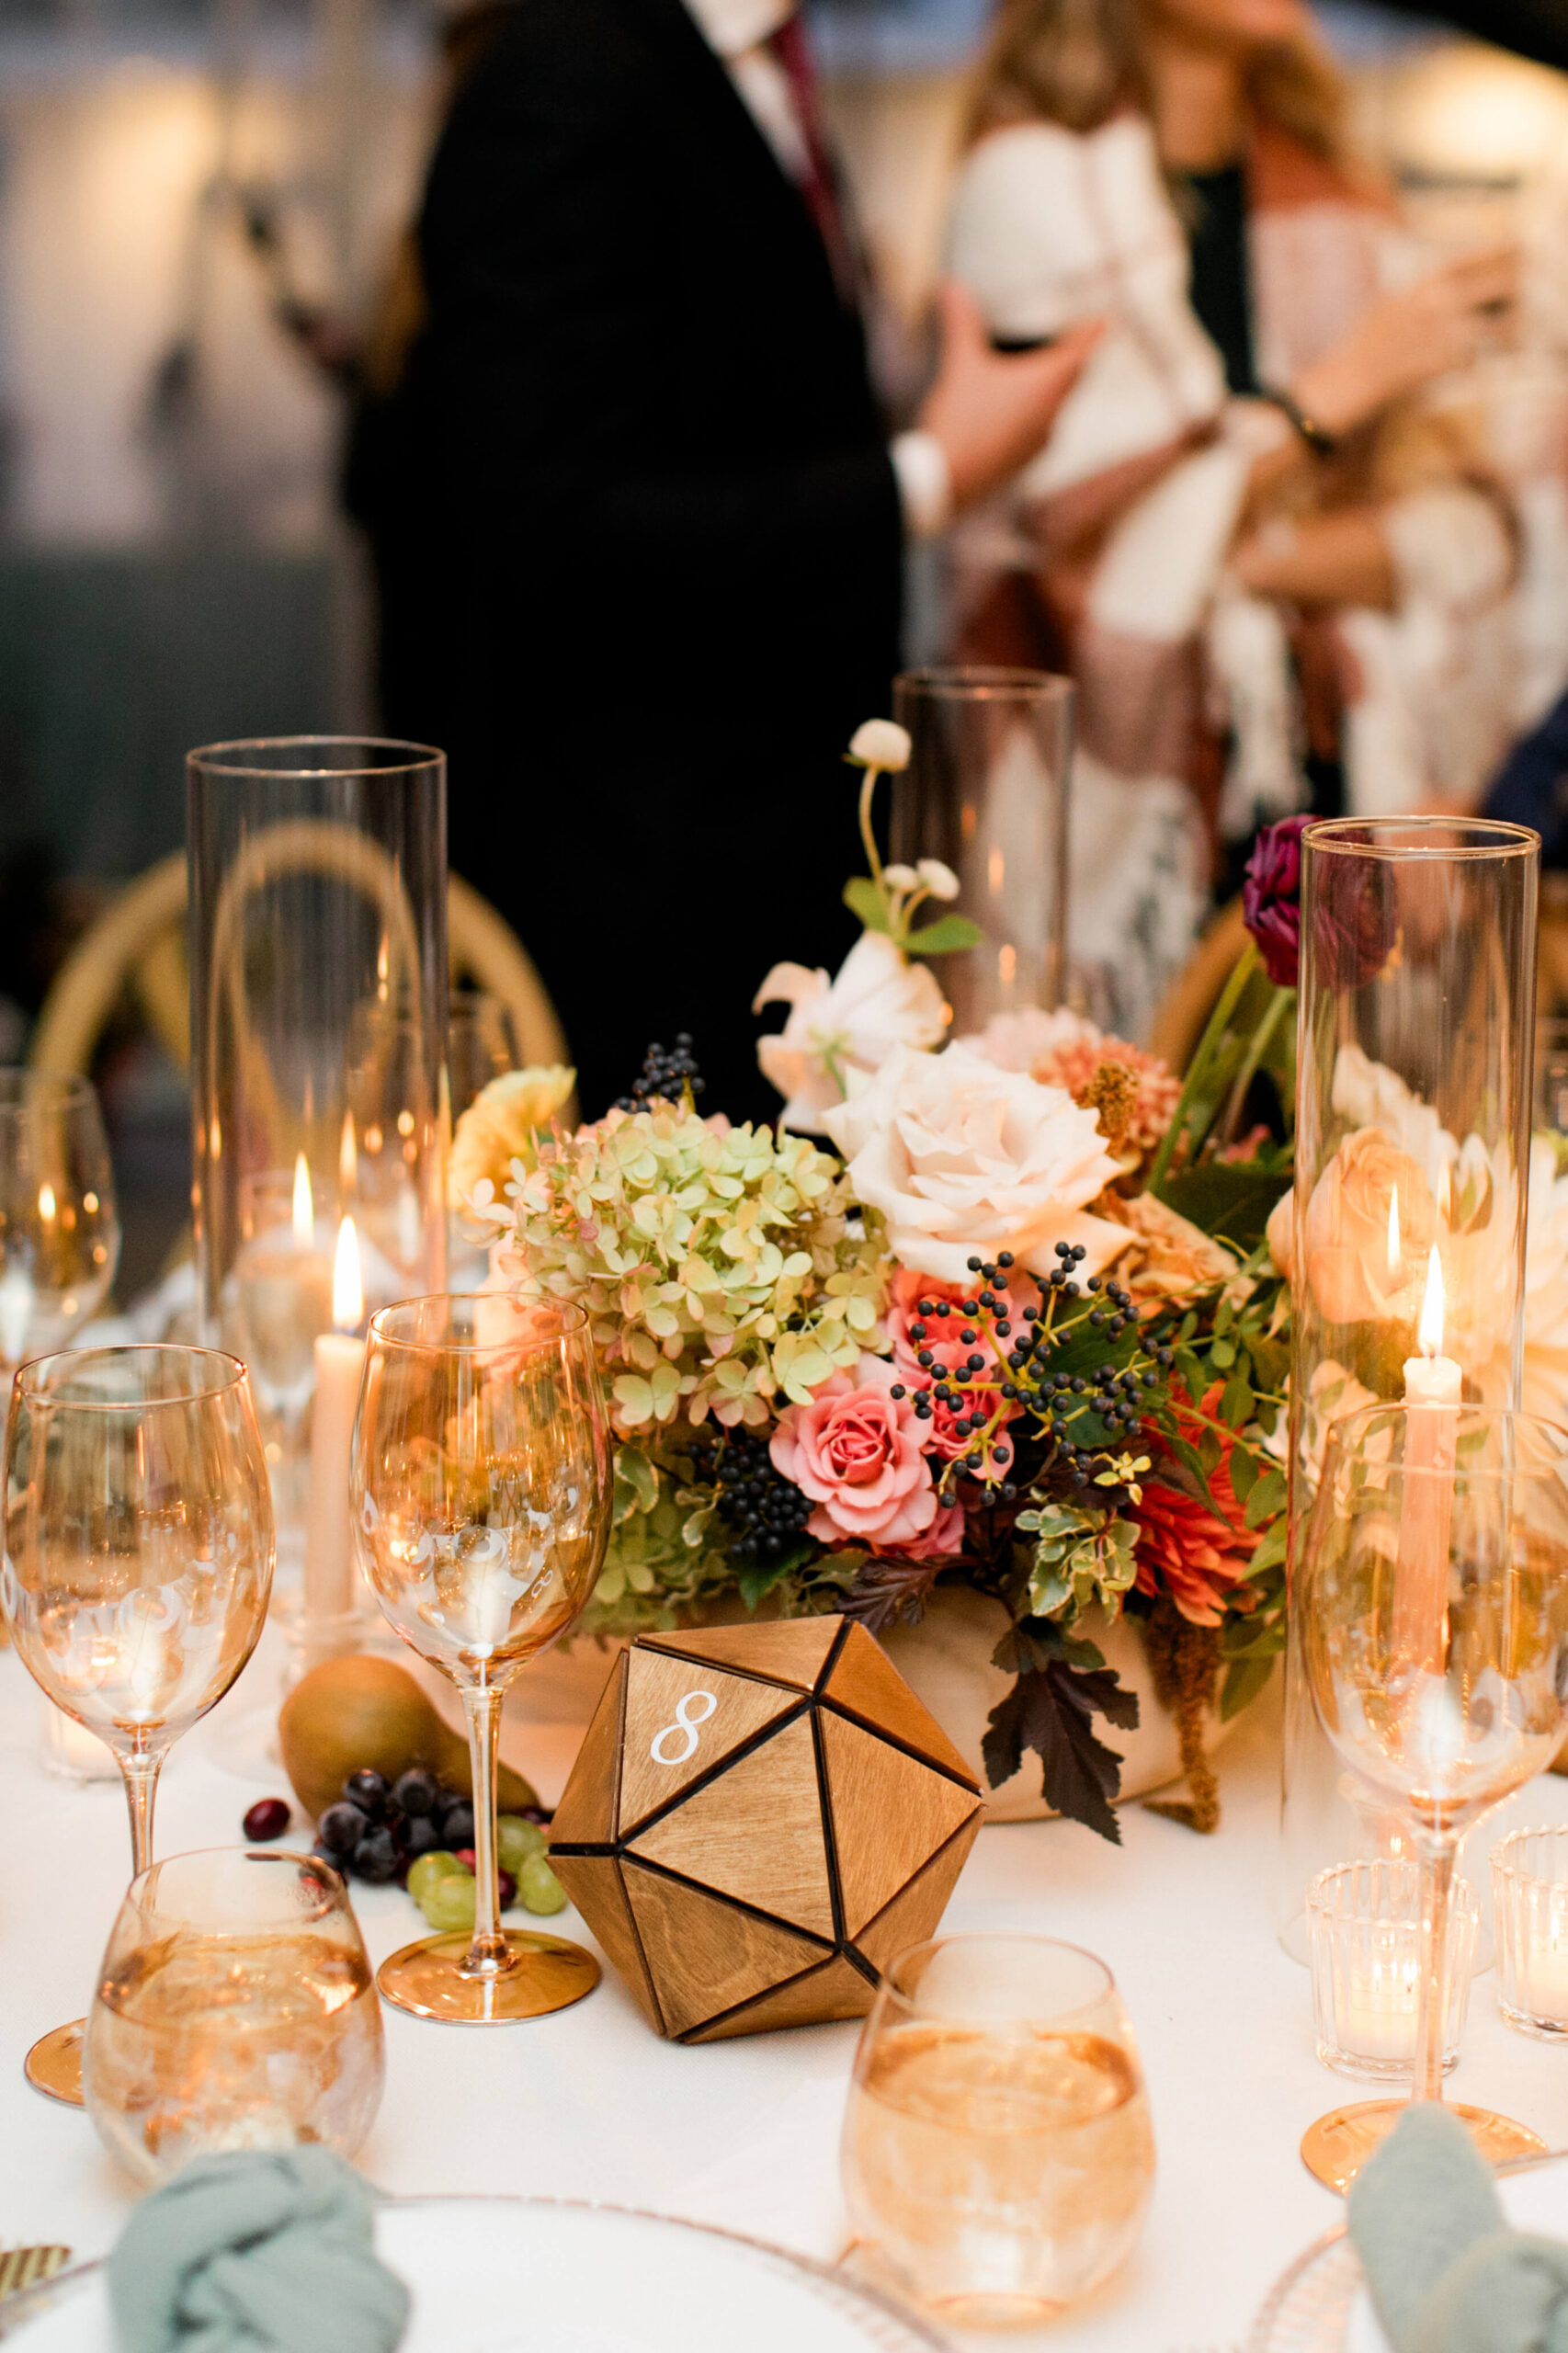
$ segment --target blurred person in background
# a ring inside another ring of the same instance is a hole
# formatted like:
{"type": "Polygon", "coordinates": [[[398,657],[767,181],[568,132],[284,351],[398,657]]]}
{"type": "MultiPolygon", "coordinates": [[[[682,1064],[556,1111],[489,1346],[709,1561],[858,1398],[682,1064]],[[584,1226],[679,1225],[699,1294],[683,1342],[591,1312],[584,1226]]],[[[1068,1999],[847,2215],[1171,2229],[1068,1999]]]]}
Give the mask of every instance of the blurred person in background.
{"type": "Polygon", "coordinates": [[[828,153],[792,0],[494,0],[460,29],[456,82],[384,337],[373,339],[349,471],[350,497],[376,553],[383,724],[450,754],[450,858],[514,923],[560,1009],[590,1114],[630,1087],[648,1042],[692,1031],[710,1108],[769,1114],[778,1108],[756,1073],[751,992],[776,960],[835,964],[853,937],[838,892],[860,861],[845,744],[860,720],[885,711],[899,656],[902,548],[1013,474],[1040,448],[1095,335],[1091,325],[1042,354],[998,356],[962,291],[948,293],[941,363],[915,430],[890,439],[868,373],[858,256],[828,153]]]}
{"type": "Polygon", "coordinates": [[[1302,0],[1004,0],[977,78],[949,233],[949,266],[1009,346],[1047,339],[1088,312],[1110,321],[1043,451],[964,531],[959,574],[961,642],[966,655],[1068,666],[1079,685],[1070,946],[1103,1016],[1137,1038],[1188,951],[1230,845],[1230,886],[1256,824],[1301,806],[1366,814],[1474,802],[1510,736],[1509,601],[1516,546],[1510,506],[1480,460],[1474,420],[1420,396],[1495,338],[1515,300],[1516,256],[1495,247],[1432,269],[1419,261],[1384,190],[1349,163],[1343,138],[1344,92],[1302,0]]]}

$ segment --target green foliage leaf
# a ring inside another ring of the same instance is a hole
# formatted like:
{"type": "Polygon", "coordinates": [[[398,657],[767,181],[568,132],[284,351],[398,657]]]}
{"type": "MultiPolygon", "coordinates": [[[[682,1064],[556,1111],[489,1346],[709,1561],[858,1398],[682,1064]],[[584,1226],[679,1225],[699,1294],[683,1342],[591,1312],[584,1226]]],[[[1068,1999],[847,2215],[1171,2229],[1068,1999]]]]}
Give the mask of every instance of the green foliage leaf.
{"type": "Polygon", "coordinates": [[[1287,1498],[1287,1483],[1282,1472],[1271,1469],[1253,1488],[1248,1495],[1244,1516],[1248,1528],[1256,1530],[1284,1509],[1287,1498]]]}
{"type": "Polygon", "coordinates": [[[865,876],[856,876],[846,882],[842,895],[845,904],[868,930],[886,934],[888,926],[882,897],[872,879],[865,876]]]}
{"type": "Polygon", "coordinates": [[[804,1539],[787,1548],[778,1560],[757,1567],[737,1567],[736,1586],[748,1609],[755,1610],[758,1604],[779,1581],[813,1560],[819,1548],[809,1540],[804,1539]]]}
{"type": "Polygon", "coordinates": [[[956,915],[946,915],[907,935],[902,944],[907,953],[922,956],[941,954],[973,948],[982,938],[980,927],[969,918],[956,915]]]}
{"type": "Polygon", "coordinates": [[[1259,1696],[1270,1678],[1273,1663],[1272,1655],[1251,1655],[1233,1662],[1224,1677],[1220,1699],[1221,1722],[1229,1722],[1259,1696]]]}

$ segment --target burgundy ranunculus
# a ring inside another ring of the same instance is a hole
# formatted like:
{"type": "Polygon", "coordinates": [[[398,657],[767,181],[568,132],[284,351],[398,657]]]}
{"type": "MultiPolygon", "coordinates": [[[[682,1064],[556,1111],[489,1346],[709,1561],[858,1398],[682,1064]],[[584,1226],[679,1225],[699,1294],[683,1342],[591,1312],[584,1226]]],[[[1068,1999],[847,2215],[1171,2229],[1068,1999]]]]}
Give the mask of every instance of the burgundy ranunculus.
{"type": "Polygon", "coordinates": [[[1243,896],[1244,919],[1270,979],[1279,987],[1296,987],[1299,975],[1301,906],[1301,835],[1310,818],[1299,814],[1280,821],[1262,830],[1245,870],[1243,896]]]}

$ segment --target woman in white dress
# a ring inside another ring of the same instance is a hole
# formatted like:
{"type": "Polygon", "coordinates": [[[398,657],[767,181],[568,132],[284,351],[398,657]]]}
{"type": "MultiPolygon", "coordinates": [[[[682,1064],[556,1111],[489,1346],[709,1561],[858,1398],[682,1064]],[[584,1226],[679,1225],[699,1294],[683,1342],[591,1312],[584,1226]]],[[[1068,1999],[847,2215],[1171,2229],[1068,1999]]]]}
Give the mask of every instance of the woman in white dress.
{"type": "Polygon", "coordinates": [[[1136,1039],[1187,953],[1228,842],[1243,842],[1260,820],[1307,804],[1370,813],[1473,798],[1508,740],[1507,601],[1515,557],[1508,504],[1478,462],[1465,416],[1422,397],[1435,381],[1469,363],[1514,298],[1514,256],[1493,250],[1422,276],[1386,192],[1348,163],[1341,136],[1342,90],[1301,0],[1005,0],[979,73],[951,221],[948,267],[978,299],[999,344],[1027,346],[1091,314],[1109,321],[1041,456],[965,532],[960,547],[960,638],[964,657],[1066,665],[1079,685],[1069,946],[1097,1014],[1136,1039]]]}

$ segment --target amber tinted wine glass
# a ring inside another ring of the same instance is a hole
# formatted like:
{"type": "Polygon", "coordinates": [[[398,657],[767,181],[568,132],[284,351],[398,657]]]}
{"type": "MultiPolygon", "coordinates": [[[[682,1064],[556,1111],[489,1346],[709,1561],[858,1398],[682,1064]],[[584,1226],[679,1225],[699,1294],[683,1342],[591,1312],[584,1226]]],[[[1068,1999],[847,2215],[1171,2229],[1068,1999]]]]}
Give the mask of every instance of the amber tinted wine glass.
{"type": "MultiPolygon", "coordinates": [[[[150,1867],[155,1784],[168,1748],[228,1691],[253,1654],[266,1618],[274,1559],[273,1522],[266,1462],[245,1367],[222,1352],[174,1345],[73,1350],[24,1364],[14,1380],[4,1449],[5,1549],[0,1601],[20,1659],[51,1699],[109,1746],[120,1766],[130,1810],[134,1876],[150,1867]]],[[[28,2078],[55,2097],[80,2102],[81,2020],[45,2037],[28,2056],[28,2078]]]]}
{"type": "Polygon", "coordinates": [[[582,1997],[598,1980],[594,1958],[564,1939],[501,1928],[495,1859],[496,1746],[503,1694],[524,1663],[573,1626],[593,1591],[608,1541],[610,1494],[609,1452],[599,1374],[586,1315],[573,1305],[520,1303],[501,1293],[433,1296],[381,1310],[371,1320],[352,1453],[351,1507],[360,1560],[387,1619],[403,1641],[452,1680],[461,1698],[470,1733],[475,1830],[476,1921],[472,1938],[438,1936],[404,1948],[382,1965],[378,1981],[387,1998],[417,2015],[454,2022],[490,2023],[541,2015],[582,1997]]]}
{"type": "MultiPolygon", "coordinates": [[[[1376,1404],[1331,1426],[1318,1493],[1301,1547],[1299,1622],[1312,1699],[1332,1746],[1378,1802],[1403,1817],[1421,1876],[1421,1959],[1413,2098],[1441,2100],[1452,1883],[1460,1838],[1496,1805],[1551,1763],[1562,1740],[1568,1695],[1568,1431],[1525,1415],[1473,1405],[1376,1404]]],[[[1397,2117],[1402,2103],[1376,2102],[1335,2110],[1308,2130],[1301,2154],[1319,2178],[1343,2190],[1397,2117]]],[[[1487,2110],[1460,2109],[1492,2162],[1540,2153],[1545,2145],[1527,2128],[1487,2110]]]]}

